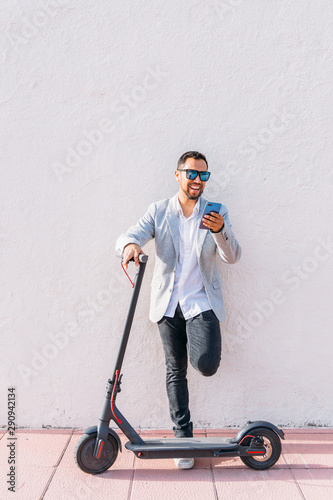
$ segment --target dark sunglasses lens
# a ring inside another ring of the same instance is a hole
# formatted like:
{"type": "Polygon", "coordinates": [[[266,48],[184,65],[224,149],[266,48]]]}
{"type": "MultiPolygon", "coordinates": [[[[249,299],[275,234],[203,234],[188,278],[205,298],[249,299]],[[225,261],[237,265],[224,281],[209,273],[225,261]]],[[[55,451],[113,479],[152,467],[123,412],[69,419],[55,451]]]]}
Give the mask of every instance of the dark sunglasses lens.
{"type": "Polygon", "coordinates": [[[208,172],[200,172],[200,177],[201,181],[205,182],[209,179],[210,173],[208,172]]]}
{"type": "Polygon", "coordinates": [[[195,170],[187,170],[186,173],[188,179],[190,180],[194,180],[197,176],[198,172],[195,170]]]}

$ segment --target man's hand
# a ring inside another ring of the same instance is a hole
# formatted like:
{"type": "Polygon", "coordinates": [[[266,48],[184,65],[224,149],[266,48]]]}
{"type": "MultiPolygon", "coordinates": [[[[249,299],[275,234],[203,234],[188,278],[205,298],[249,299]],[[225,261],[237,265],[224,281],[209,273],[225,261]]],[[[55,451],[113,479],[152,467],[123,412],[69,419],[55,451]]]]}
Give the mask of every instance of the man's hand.
{"type": "Polygon", "coordinates": [[[132,243],[134,244],[129,244],[125,246],[123,253],[123,261],[125,269],[129,268],[127,262],[132,258],[134,258],[136,268],[139,264],[139,255],[144,253],[139,245],[132,243]]]}
{"type": "Polygon", "coordinates": [[[221,231],[222,228],[224,224],[224,217],[219,214],[215,212],[211,212],[210,216],[209,214],[208,214],[204,216],[203,220],[203,224],[209,229],[216,233],[220,231],[221,231]]]}

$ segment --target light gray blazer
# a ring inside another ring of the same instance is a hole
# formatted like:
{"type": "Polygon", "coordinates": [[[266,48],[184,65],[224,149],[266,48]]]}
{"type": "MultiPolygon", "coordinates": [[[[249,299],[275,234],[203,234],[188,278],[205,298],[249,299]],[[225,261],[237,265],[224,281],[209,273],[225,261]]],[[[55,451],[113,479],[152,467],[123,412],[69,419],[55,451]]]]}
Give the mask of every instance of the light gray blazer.
{"type": "MultiPolygon", "coordinates": [[[[155,267],[151,285],[151,294],[149,318],[153,322],[158,322],[163,316],[168,306],[173,288],[175,276],[176,265],[179,253],[179,224],[177,212],[177,194],[173,198],[160,201],[151,204],[146,213],[138,222],[119,237],[116,243],[116,250],[121,256],[125,246],[130,243],[136,243],[142,248],[150,239],[155,238],[156,254],[155,267]]],[[[205,290],[212,309],[220,321],[225,320],[225,311],[222,290],[222,281],[217,264],[217,254],[225,263],[235,263],[240,259],[241,249],[232,231],[226,206],[222,205],[220,213],[224,218],[224,227],[220,233],[212,233],[208,230],[198,229],[196,247],[199,265],[205,290]]],[[[200,197],[199,220],[201,220],[206,202],[204,198],[200,197]]]]}

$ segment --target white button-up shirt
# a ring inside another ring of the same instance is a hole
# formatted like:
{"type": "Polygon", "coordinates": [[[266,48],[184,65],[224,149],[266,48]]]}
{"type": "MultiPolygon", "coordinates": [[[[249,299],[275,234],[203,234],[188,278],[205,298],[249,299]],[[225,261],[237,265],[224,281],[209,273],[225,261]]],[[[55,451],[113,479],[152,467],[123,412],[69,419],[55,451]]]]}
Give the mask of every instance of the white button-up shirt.
{"type": "Polygon", "coordinates": [[[193,212],[189,218],[185,217],[178,199],[177,200],[177,212],[179,223],[179,254],[176,267],[174,286],[165,316],[173,317],[178,303],[178,301],[185,319],[191,318],[199,314],[204,311],[211,309],[204,287],[198,261],[196,244],[197,240],[197,234],[199,223],[198,217],[199,207],[199,200],[195,206],[193,212]]]}

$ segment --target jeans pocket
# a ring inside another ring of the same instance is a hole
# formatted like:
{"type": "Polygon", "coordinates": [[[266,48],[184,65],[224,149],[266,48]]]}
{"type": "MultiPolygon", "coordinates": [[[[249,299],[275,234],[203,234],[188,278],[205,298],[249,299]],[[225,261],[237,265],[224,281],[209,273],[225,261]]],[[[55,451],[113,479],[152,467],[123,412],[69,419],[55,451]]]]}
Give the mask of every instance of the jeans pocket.
{"type": "Polygon", "coordinates": [[[165,319],[167,317],[163,316],[162,319],[157,322],[158,325],[162,324],[162,323],[165,319]]]}

